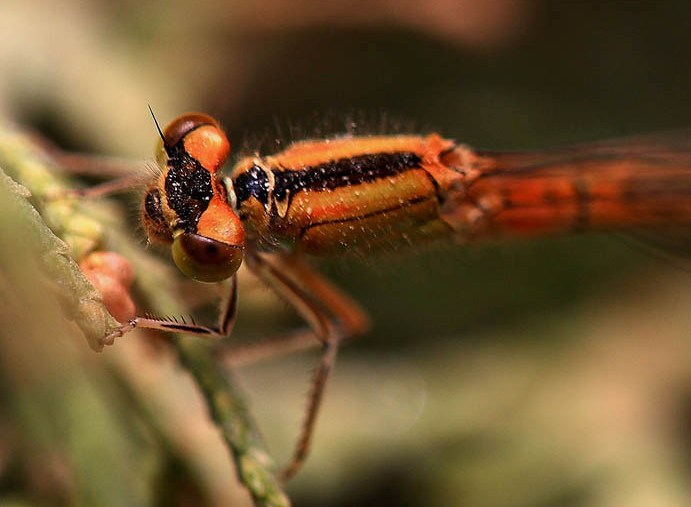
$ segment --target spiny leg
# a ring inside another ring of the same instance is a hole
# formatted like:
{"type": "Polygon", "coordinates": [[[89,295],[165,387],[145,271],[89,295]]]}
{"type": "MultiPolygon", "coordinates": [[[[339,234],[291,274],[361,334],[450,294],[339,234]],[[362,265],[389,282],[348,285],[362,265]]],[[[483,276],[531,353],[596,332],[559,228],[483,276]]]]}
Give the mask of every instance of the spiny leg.
{"type": "Polygon", "coordinates": [[[223,303],[223,308],[219,315],[218,327],[203,326],[192,322],[187,322],[183,319],[179,319],[151,317],[136,317],[124,324],[101,340],[104,345],[112,345],[115,339],[120,337],[137,328],[155,329],[167,332],[181,332],[206,337],[222,338],[228,336],[232,331],[236,320],[237,310],[237,274],[230,278],[230,285],[228,298],[223,303]]]}
{"type": "Polygon", "coordinates": [[[316,421],[328,378],[334,364],[338,349],[341,340],[362,334],[367,328],[368,320],[364,313],[353,301],[325,279],[302,263],[297,258],[286,255],[275,256],[271,261],[255,253],[247,252],[246,259],[248,267],[295,308],[302,317],[307,321],[322,345],[322,354],[314,376],[307,407],[305,420],[292,459],[278,476],[284,481],[295,475],[304,462],[309,451],[316,421]]]}

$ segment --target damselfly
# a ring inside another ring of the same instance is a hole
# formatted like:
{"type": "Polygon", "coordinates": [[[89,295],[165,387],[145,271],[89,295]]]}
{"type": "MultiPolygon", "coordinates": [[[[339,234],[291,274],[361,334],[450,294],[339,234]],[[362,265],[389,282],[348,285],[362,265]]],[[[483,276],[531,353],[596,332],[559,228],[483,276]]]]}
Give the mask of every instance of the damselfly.
{"type": "Polygon", "coordinates": [[[293,458],[282,474],[285,479],[297,472],[307,455],[320,403],[341,340],[363,334],[369,325],[366,315],[352,300],[305,264],[304,255],[369,255],[378,250],[403,250],[437,242],[470,243],[493,236],[521,236],[593,230],[643,229],[691,224],[691,132],[643,137],[529,153],[497,153],[475,150],[438,135],[346,136],[295,142],[278,154],[245,158],[237,162],[227,178],[219,172],[230,152],[230,143],[217,121],[205,114],[186,114],[159,131],[162,142],[158,155],[161,172],[145,194],[141,217],[150,242],[169,243],[175,264],[185,275],[205,283],[231,279],[230,290],[215,327],[148,317],[135,317],[103,340],[107,343],[137,327],[221,337],[231,334],[237,306],[236,274],[242,262],[297,310],[310,326],[323,349],[308,404],[306,419],[293,458]]]}

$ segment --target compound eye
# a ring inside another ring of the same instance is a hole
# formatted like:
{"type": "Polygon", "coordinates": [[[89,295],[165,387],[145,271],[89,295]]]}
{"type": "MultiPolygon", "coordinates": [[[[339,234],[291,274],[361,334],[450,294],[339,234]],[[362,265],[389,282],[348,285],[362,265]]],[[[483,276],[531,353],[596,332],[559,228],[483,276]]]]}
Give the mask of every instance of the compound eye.
{"type": "Polygon", "coordinates": [[[217,120],[203,113],[190,113],[177,118],[166,127],[163,133],[163,153],[159,149],[157,157],[159,163],[165,162],[166,156],[171,154],[173,148],[180,150],[200,163],[204,168],[214,174],[224,163],[230,152],[230,143],[217,120]]]}
{"type": "Polygon", "coordinates": [[[228,278],[237,272],[242,262],[243,254],[243,247],[231,245],[193,233],[182,233],[174,238],[172,246],[172,255],[175,263],[182,273],[189,277],[202,282],[216,282],[228,278]]]}
{"type": "Polygon", "coordinates": [[[211,116],[201,113],[190,113],[178,117],[171,122],[164,130],[164,135],[166,146],[175,146],[191,132],[204,125],[208,125],[214,128],[220,129],[219,123],[211,116]]]}
{"type": "Polygon", "coordinates": [[[147,191],[142,208],[141,221],[150,242],[156,242],[170,244],[173,238],[163,211],[159,189],[155,187],[151,187],[147,191]]]}

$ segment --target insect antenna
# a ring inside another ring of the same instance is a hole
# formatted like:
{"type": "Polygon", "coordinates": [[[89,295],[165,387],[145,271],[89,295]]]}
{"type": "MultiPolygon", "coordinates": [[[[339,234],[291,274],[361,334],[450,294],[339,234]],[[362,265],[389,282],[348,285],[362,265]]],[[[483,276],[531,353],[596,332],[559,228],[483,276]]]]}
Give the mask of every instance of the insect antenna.
{"type": "Polygon", "coordinates": [[[164,134],[156,117],[151,105],[149,103],[147,106],[154,122],[156,128],[161,139],[163,143],[164,148],[166,151],[166,153],[168,153],[169,147],[164,134]]]}

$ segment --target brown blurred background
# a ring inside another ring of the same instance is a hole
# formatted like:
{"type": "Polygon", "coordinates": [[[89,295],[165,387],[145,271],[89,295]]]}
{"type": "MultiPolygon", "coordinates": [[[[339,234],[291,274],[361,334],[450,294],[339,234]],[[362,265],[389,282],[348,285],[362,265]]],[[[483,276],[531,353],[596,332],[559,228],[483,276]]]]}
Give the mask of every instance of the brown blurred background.
{"type": "MultiPolygon", "coordinates": [[[[203,110],[222,119],[237,153],[273,148],[294,138],[344,130],[352,119],[368,118],[372,129],[433,131],[484,149],[529,149],[630,134],[691,127],[691,5],[688,1],[402,0],[337,2],[163,1],[140,2],[7,0],[0,5],[0,114],[37,130],[66,149],[150,160],[156,136],[146,105],[150,103],[162,123],[188,110],[203,110]]],[[[287,489],[298,506],[361,506],[594,507],[691,505],[691,274],[613,234],[487,245],[377,262],[320,263],[321,267],[369,310],[375,327],[365,338],[344,348],[327,394],[310,461],[287,489]]],[[[0,505],[134,505],[175,504],[243,505],[226,455],[192,387],[169,356],[144,352],[135,338],[96,356],[68,329],[48,342],[29,342],[7,322],[0,331],[0,505]],[[145,400],[173,442],[166,455],[152,435],[151,422],[123,393],[122,383],[145,400]]],[[[277,462],[285,461],[298,430],[314,354],[301,354],[238,371],[277,462]]],[[[298,324],[296,317],[264,291],[247,289],[235,338],[250,339],[298,324]]],[[[11,249],[12,239],[3,233],[0,249],[11,249]]]]}

